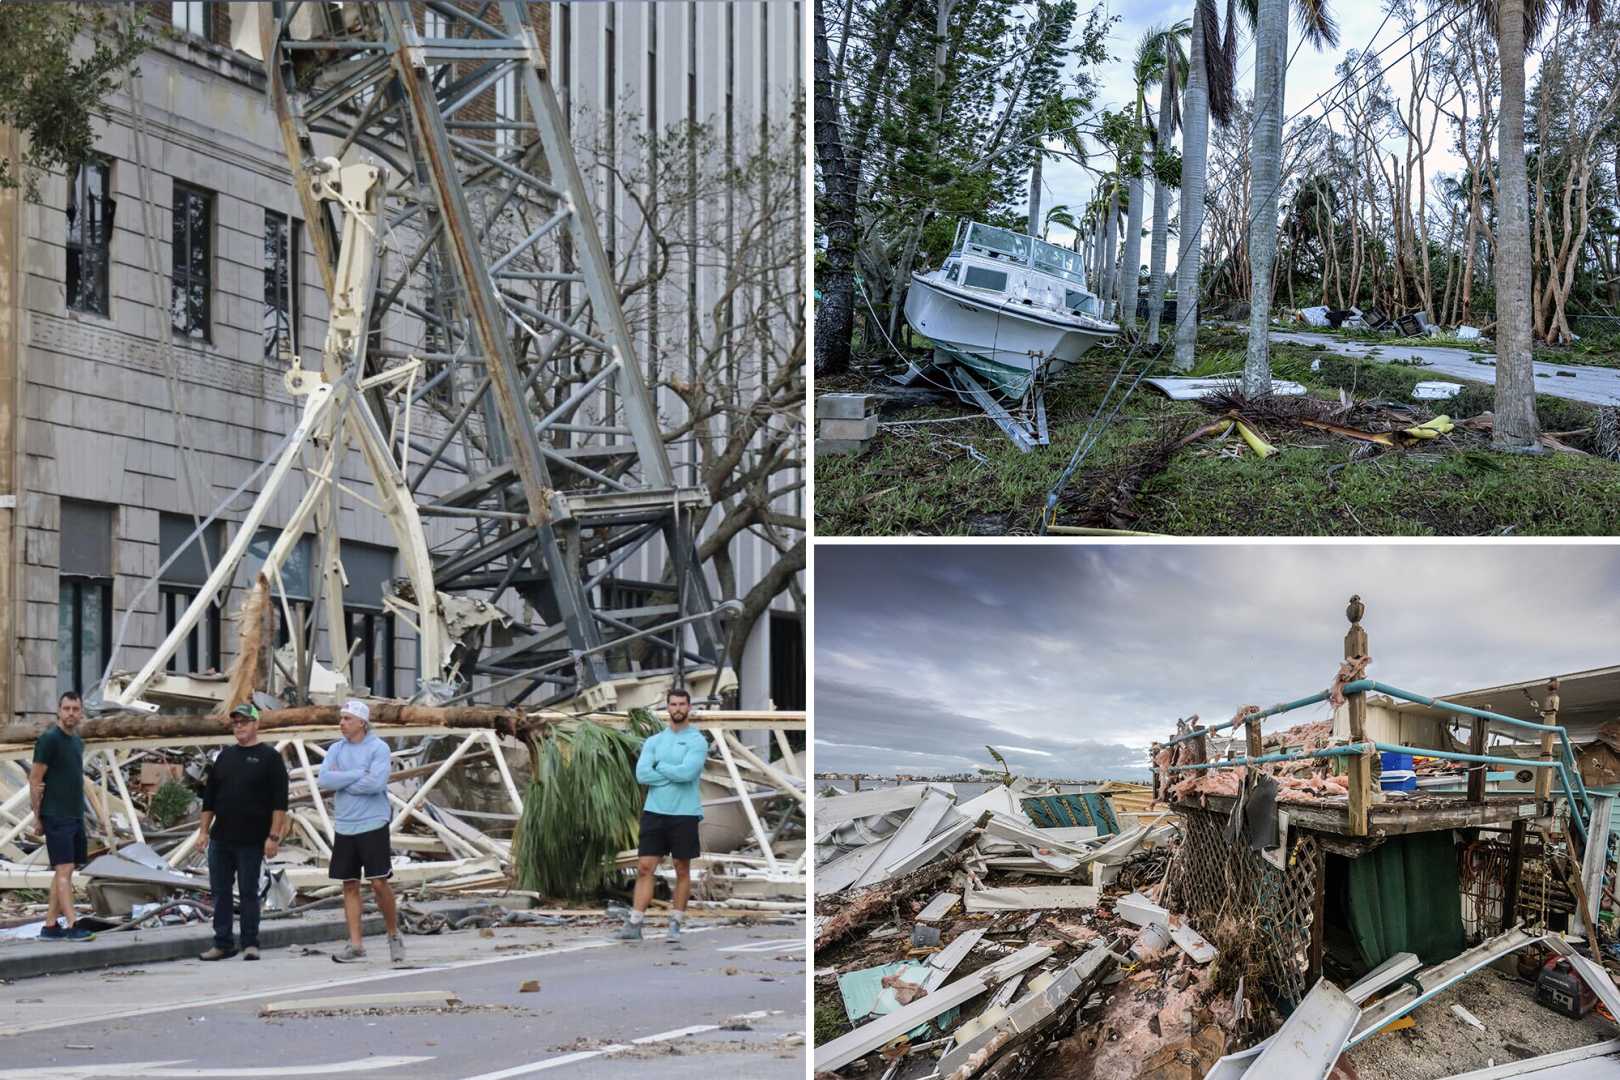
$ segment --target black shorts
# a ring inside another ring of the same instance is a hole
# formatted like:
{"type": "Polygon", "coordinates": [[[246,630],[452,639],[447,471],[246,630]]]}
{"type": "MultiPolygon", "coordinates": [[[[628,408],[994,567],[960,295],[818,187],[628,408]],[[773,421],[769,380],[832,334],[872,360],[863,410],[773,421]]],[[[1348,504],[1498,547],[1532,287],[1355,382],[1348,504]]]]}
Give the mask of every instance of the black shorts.
{"type": "Polygon", "coordinates": [[[384,825],[364,833],[336,835],[332,848],[332,857],[329,870],[329,877],[336,880],[349,881],[385,879],[391,876],[391,852],[388,826],[384,825]]]}
{"type": "Polygon", "coordinates": [[[82,818],[74,818],[43,815],[41,823],[45,838],[49,864],[53,867],[70,863],[77,867],[83,867],[87,861],[87,837],[82,818]]]}
{"type": "Polygon", "coordinates": [[[676,859],[687,860],[696,858],[700,855],[699,827],[700,817],[684,815],[668,815],[644,810],[640,822],[639,856],[660,856],[669,855],[676,859]]]}

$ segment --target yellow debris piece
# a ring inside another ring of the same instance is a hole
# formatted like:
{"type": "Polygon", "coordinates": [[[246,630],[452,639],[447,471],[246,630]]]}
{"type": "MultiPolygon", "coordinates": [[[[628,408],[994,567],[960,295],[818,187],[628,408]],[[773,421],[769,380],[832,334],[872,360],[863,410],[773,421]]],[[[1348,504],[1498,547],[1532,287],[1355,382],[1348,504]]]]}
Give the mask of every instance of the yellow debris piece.
{"type": "Polygon", "coordinates": [[[1440,415],[1420,425],[1404,429],[1402,434],[1423,439],[1433,439],[1452,431],[1456,427],[1448,415],[1440,415]]]}

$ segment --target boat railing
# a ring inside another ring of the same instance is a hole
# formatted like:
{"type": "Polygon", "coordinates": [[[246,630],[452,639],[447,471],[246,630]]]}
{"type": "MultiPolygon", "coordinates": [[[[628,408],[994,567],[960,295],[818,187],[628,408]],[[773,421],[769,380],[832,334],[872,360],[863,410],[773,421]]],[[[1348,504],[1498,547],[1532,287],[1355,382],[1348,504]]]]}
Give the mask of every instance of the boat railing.
{"type": "Polygon", "coordinates": [[[960,224],[953,244],[952,257],[958,257],[965,253],[982,255],[995,260],[1014,262],[1077,284],[1083,289],[1086,285],[1081,256],[1077,253],[1031,236],[971,221],[960,224]]]}

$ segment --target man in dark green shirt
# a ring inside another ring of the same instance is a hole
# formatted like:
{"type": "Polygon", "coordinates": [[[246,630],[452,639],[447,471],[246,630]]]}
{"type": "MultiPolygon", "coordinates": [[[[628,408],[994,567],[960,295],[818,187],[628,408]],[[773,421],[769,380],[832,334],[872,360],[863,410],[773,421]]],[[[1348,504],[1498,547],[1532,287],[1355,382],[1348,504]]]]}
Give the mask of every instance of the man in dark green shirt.
{"type": "Polygon", "coordinates": [[[53,869],[45,925],[41,932],[42,939],[86,940],[93,935],[76,925],[72,873],[87,861],[87,838],[83,817],[83,739],[76,733],[84,712],[80,695],[70,691],[60,697],[57,721],[36,739],[30,781],[33,814],[45,837],[48,859],[53,869]],[[66,917],[66,930],[58,925],[58,916],[66,917]]]}

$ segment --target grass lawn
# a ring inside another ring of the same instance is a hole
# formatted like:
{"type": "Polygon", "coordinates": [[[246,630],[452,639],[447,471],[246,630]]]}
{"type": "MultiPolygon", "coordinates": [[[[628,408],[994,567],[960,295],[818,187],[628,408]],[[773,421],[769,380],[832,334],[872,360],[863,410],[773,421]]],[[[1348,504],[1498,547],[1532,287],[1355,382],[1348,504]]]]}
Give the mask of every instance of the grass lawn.
{"type": "MultiPolygon", "coordinates": [[[[1064,491],[1056,522],[1181,535],[1611,535],[1620,533],[1620,462],[1578,454],[1506,455],[1488,450],[1488,436],[1463,430],[1409,449],[1383,449],[1334,434],[1276,423],[1260,427],[1279,453],[1260,460],[1235,437],[1203,438],[1173,453],[1162,471],[1141,465],[1156,449],[1216,418],[1195,402],[1172,402],[1146,386],[1138,388],[1064,491]]],[[[1124,355],[1121,349],[1097,349],[1047,388],[1051,446],[1024,455],[975,409],[952,401],[884,413],[884,426],[865,454],[818,456],[814,467],[818,535],[995,535],[1036,533],[1048,491],[1064,468],[1124,355]]],[[[1317,347],[1273,345],[1274,376],[1302,382],[1316,398],[1338,401],[1342,389],[1358,401],[1373,399],[1411,406],[1410,387],[1435,376],[1422,367],[1337,356],[1317,347]]],[[[1536,401],[1543,429],[1584,450],[1594,421],[1595,408],[1540,395],[1536,401]]],[[[1240,370],[1244,336],[1235,330],[1208,328],[1200,332],[1198,375],[1240,370]]],[[[1462,420],[1491,410],[1492,387],[1469,383],[1457,399],[1416,405],[1462,420]]],[[[816,392],[882,390],[878,381],[855,375],[817,382],[816,392]]],[[[1167,357],[1159,358],[1150,375],[1171,374],[1167,357]]]]}

